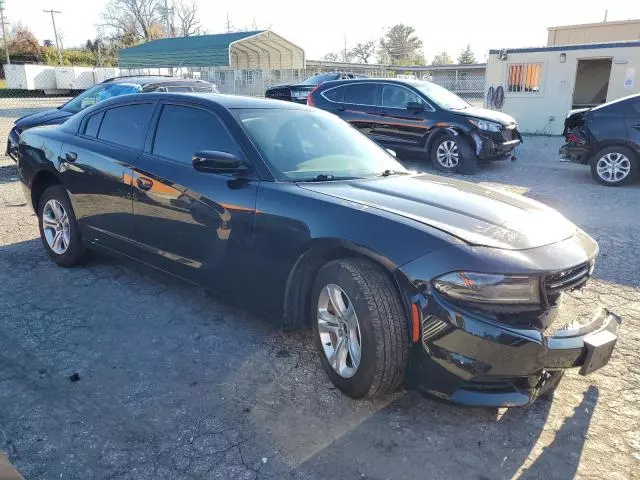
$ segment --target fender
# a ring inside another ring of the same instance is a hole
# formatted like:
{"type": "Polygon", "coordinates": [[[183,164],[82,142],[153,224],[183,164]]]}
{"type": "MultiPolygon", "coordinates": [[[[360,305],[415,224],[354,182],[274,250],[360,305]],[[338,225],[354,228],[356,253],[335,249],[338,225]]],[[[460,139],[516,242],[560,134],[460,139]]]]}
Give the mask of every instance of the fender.
{"type": "Polygon", "coordinates": [[[459,126],[455,125],[449,125],[443,126],[434,127],[429,134],[425,145],[425,149],[428,154],[431,150],[434,141],[444,134],[449,134],[455,137],[461,135],[467,138],[467,131],[463,128],[459,126]]]}

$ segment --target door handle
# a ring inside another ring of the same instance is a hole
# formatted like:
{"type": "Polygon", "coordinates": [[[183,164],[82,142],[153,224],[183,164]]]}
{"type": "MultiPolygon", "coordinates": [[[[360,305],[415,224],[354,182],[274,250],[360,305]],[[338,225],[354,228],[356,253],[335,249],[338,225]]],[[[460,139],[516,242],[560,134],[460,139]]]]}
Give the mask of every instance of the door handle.
{"type": "Polygon", "coordinates": [[[385,112],[378,112],[377,115],[382,117],[386,117],[387,115],[387,113],[385,112]]]}
{"type": "Polygon", "coordinates": [[[65,153],[65,161],[71,163],[75,162],[77,158],[77,153],[75,152],[69,152],[65,153]]]}
{"type": "Polygon", "coordinates": [[[142,177],[138,177],[137,180],[137,184],[140,189],[146,191],[152,188],[153,184],[153,181],[147,178],[142,177]]]}
{"type": "Polygon", "coordinates": [[[338,107],[337,106],[336,110],[342,112],[346,110],[346,107],[342,106],[338,107]]]}
{"type": "Polygon", "coordinates": [[[640,124],[635,124],[637,125],[632,125],[632,128],[640,130],[640,124]]]}

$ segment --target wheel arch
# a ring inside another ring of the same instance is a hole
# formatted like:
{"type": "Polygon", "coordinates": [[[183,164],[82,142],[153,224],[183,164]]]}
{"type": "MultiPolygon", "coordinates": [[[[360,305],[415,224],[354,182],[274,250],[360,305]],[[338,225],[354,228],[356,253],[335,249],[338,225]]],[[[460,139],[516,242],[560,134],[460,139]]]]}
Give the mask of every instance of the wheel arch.
{"type": "Polygon", "coordinates": [[[63,185],[63,183],[54,172],[48,169],[40,169],[33,177],[30,187],[32,208],[37,212],[40,198],[46,189],[54,185],[63,185]]]}
{"type": "Polygon", "coordinates": [[[469,141],[469,136],[467,131],[460,127],[455,125],[451,125],[447,126],[437,127],[428,136],[426,141],[425,148],[427,155],[431,155],[431,150],[435,142],[440,138],[445,135],[460,136],[468,141],[469,141]]]}
{"type": "Polygon", "coordinates": [[[636,170],[640,172],[640,153],[635,145],[631,142],[625,139],[605,139],[597,143],[592,149],[588,162],[590,164],[597,160],[598,154],[603,150],[607,148],[616,147],[623,147],[631,151],[634,156],[633,160],[635,160],[636,166],[636,170]]]}
{"type": "Polygon", "coordinates": [[[316,275],[320,268],[328,262],[344,258],[361,258],[371,262],[384,270],[397,288],[405,308],[406,317],[409,322],[410,306],[406,289],[397,275],[397,266],[387,258],[382,255],[367,248],[343,240],[326,238],[313,240],[308,247],[299,255],[288,276],[283,299],[283,317],[282,326],[284,330],[290,331],[306,326],[308,322],[308,315],[311,298],[311,291],[316,275]]]}

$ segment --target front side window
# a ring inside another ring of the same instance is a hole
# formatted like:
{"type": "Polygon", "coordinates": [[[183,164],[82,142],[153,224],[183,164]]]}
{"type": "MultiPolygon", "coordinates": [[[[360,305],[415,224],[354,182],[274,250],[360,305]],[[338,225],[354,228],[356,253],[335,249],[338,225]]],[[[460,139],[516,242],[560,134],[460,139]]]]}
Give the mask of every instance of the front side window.
{"type": "Polygon", "coordinates": [[[394,173],[407,173],[406,169],[382,148],[338,117],[320,110],[256,109],[238,109],[232,111],[268,164],[276,179],[283,181],[297,181],[330,180],[375,177],[385,172],[394,173]]]}
{"type": "Polygon", "coordinates": [[[135,104],[111,108],[105,111],[98,133],[98,138],[112,143],[135,149],[142,149],[144,146],[145,138],[147,129],[154,111],[154,104],[135,104]]]}
{"type": "Polygon", "coordinates": [[[344,96],[344,102],[359,105],[376,105],[376,93],[377,85],[374,83],[355,83],[357,84],[347,85],[344,96]]]}
{"type": "Polygon", "coordinates": [[[205,150],[219,151],[239,155],[239,149],[235,141],[219,118],[208,112],[197,108],[175,105],[165,105],[162,110],[155,134],[152,153],[181,163],[190,164],[195,153],[205,150]]]}
{"type": "Polygon", "coordinates": [[[409,103],[418,103],[422,104],[424,103],[417,94],[406,88],[397,85],[387,84],[383,84],[382,87],[381,101],[383,107],[391,108],[406,109],[409,103]]]}
{"type": "Polygon", "coordinates": [[[73,113],[77,113],[86,108],[107,99],[128,94],[132,94],[141,92],[142,88],[139,84],[119,83],[110,83],[106,84],[99,84],[85,91],[73,99],[62,106],[61,110],[73,113]]]}
{"type": "Polygon", "coordinates": [[[540,93],[542,69],[542,63],[525,63],[523,64],[511,64],[508,66],[507,79],[507,87],[506,91],[509,93],[540,93]]]}

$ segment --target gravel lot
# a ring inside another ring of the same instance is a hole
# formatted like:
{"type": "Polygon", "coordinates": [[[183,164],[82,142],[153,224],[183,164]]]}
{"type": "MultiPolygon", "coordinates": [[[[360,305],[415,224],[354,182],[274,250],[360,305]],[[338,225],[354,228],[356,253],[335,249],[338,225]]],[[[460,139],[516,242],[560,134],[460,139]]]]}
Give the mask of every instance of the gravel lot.
{"type": "MultiPolygon", "coordinates": [[[[599,302],[624,317],[618,346],[610,365],[586,378],[572,372],[564,379],[553,402],[541,401],[527,408],[494,410],[456,407],[404,390],[380,401],[352,401],[333,388],[320,368],[309,333],[283,334],[262,318],[213,297],[193,287],[135,265],[96,255],[82,268],[60,269],[47,259],[38,237],[36,218],[22,196],[13,162],[0,158],[0,447],[26,479],[327,479],[406,479],[445,478],[484,480],[506,478],[640,478],[640,262],[637,248],[640,235],[640,184],[610,189],[593,183],[585,167],[559,163],[556,154],[560,139],[538,137],[526,138],[516,161],[490,164],[469,180],[511,189],[555,207],[599,240],[602,251],[593,281],[567,303],[576,314],[589,311],[599,302]],[[77,372],[79,381],[69,380],[77,372]]],[[[432,169],[411,161],[413,168],[432,169]]]]}

